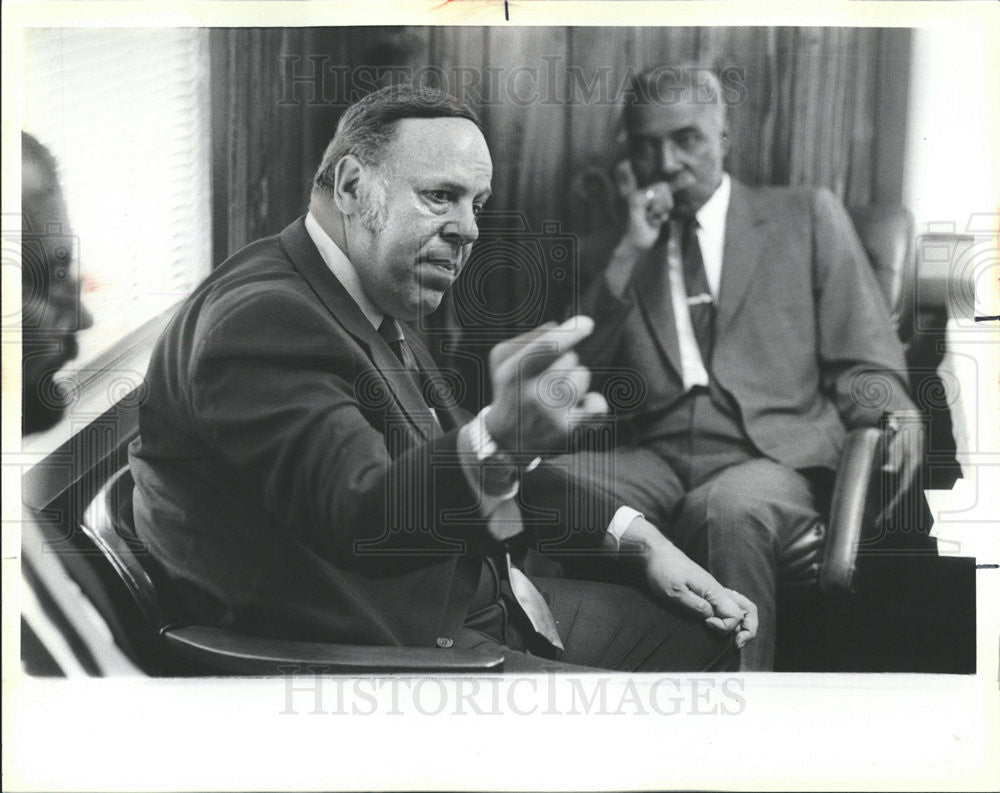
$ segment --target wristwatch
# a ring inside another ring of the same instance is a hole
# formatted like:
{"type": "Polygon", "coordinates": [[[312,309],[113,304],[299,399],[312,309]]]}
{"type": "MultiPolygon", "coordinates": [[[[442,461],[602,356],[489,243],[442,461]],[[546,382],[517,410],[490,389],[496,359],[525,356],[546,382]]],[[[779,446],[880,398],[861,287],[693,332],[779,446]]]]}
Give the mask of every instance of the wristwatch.
{"type": "Polygon", "coordinates": [[[531,471],[541,463],[541,457],[535,457],[525,465],[514,454],[501,450],[495,440],[490,433],[486,423],[486,417],[492,407],[486,405],[471,423],[469,434],[469,440],[479,462],[494,464],[498,466],[522,467],[527,471],[531,471]]]}

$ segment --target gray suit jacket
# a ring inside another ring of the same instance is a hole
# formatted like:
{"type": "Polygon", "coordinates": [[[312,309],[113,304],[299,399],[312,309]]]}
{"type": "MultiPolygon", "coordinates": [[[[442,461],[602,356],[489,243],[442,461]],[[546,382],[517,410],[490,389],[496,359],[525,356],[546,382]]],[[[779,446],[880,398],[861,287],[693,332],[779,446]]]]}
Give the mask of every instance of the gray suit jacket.
{"type": "MultiPolygon", "coordinates": [[[[830,192],[821,189],[749,188],[734,180],[727,219],[712,376],[738,403],[748,436],[762,453],[793,468],[836,467],[847,427],[876,426],[884,410],[910,409],[903,351],[892,326],[886,301],[845,209],[830,192]]],[[[619,235],[610,233],[583,245],[584,266],[597,275],[581,306],[595,318],[598,327],[582,352],[585,360],[594,368],[599,381],[622,377],[639,396],[628,407],[630,418],[647,434],[656,432],[656,420],[683,392],[679,349],[665,269],[665,246],[660,242],[642,257],[622,298],[612,295],[600,274],[619,235]]]]}

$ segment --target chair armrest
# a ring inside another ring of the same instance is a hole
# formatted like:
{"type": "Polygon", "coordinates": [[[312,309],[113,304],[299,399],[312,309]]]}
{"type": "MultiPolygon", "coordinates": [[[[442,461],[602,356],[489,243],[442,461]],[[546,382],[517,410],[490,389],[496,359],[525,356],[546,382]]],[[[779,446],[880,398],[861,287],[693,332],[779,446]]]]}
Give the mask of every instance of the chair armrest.
{"type": "Polygon", "coordinates": [[[349,674],[394,673],[497,673],[503,670],[503,656],[499,653],[478,650],[375,646],[360,646],[296,641],[259,637],[218,628],[202,626],[187,626],[165,630],[162,635],[169,649],[179,657],[216,672],[246,675],[269,675],[330,673],[349,674]]]}
{"type": "Polygon", "coordinates": [[[874,518],[871,494],[873,477],[878,475],[878,454],[882,431],[877,428],[860,428],[848,432],[838,471],[832,496],[825,556],[819,578],[820,589],[846,591],[850,590],[863,530],[874,518]]]}

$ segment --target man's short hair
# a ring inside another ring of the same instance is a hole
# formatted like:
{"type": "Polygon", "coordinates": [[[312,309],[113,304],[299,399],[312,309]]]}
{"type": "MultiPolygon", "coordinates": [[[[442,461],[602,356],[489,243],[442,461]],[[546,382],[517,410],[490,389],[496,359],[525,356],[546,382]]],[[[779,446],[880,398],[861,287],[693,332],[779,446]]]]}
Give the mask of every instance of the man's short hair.
{"type": "Polygon", "coordinates": [[[717,71],[714,67],[695,61],[686,61],[651,67],[633,76],[626,87],[623,96],[625,130],[633,129],[641,111],[646,108],[693,100],[700,103],[719,105],[725,112],[726,106],[717,71]]]}
{"type": "Polygon", "coordinates": [[[329,193],[334,188],[334,170],[340,159],[349,154],[355,156],[366,166],[378,167],[385,148],[392,139],[397,122],[409,118],[431,118],[448,117],[469,119],[483,130],[478,116],[468,104],[447,93],[432,88],[402,84],[387,87],[368,95],[351,105],[340,119],[336,132],[326,149],[313,181],[314,187],[329,193]]]}

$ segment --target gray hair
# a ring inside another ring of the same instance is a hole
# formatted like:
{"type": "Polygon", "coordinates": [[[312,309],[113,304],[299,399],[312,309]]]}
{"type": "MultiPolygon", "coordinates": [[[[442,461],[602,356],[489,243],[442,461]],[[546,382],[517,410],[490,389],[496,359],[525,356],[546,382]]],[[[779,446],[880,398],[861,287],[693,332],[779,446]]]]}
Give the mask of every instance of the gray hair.
{"type": "Polygon", "coordinates": [[[685,61],[652,67],[633,76],[623,93],[624,108],[623,113],[626,130],[633,127],[642,109],[662,105],[668,105],[682,101],[719,106],[725,113],[726,105],[721,84],[715,68],[695,61],[685,61]]]}

